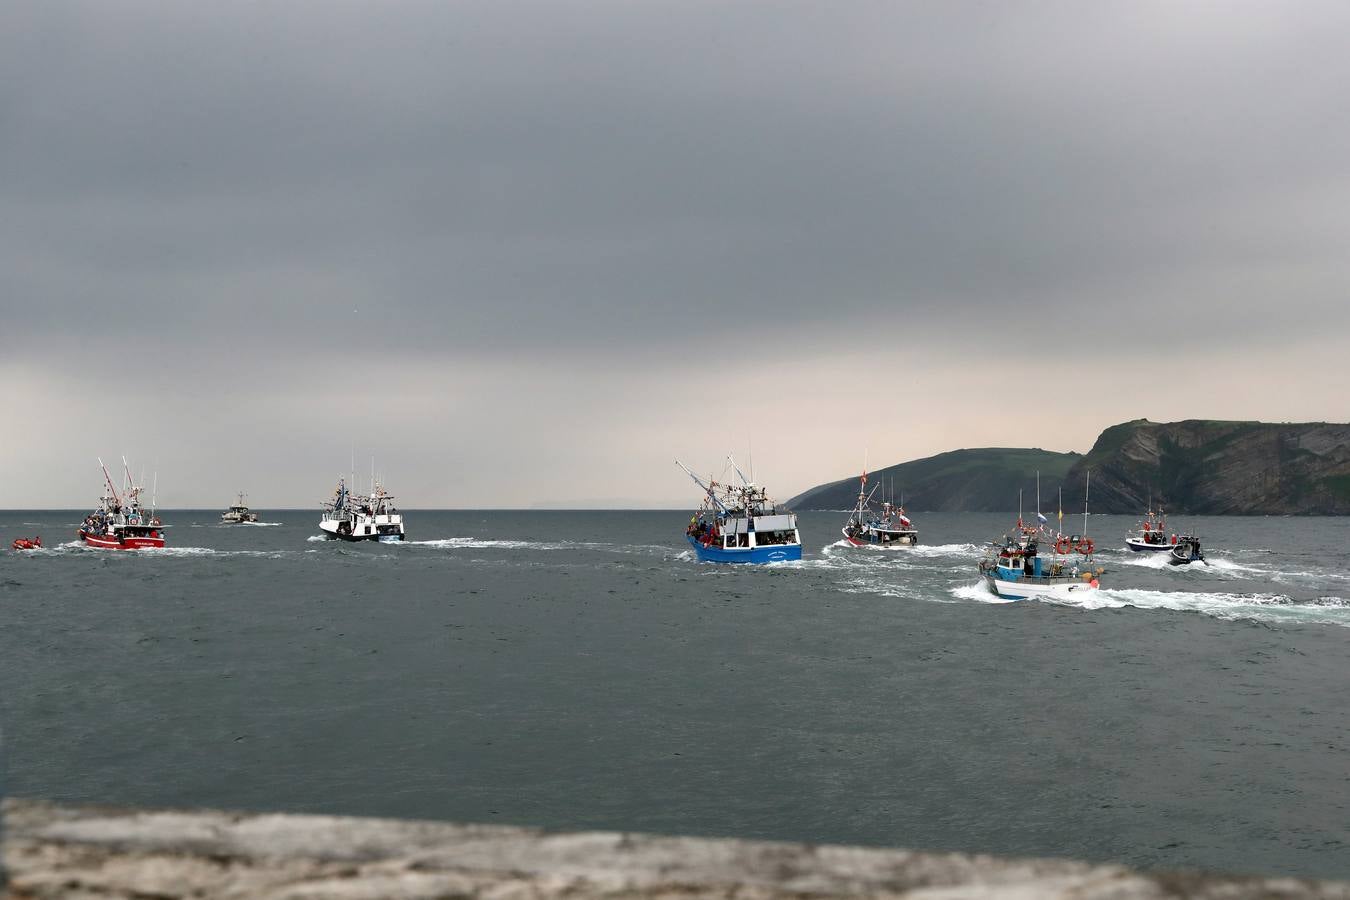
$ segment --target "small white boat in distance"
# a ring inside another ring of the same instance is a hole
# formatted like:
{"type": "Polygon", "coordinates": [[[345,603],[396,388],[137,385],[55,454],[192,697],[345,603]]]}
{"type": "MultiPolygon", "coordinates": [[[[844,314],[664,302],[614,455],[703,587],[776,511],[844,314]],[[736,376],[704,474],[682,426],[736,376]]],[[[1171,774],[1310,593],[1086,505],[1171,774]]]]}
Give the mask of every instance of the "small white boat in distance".
{"type": "Polygon", "coordinates": [[[376,480],[370,496],[352,495],[345,485],[345,479],[340,479],[333,499],[325,502],[319,526],[327,538],[354,541],[372,540],[380,542],[399,542],[405,539],[403,518],[393,504],[393,499],[376,480]]]}
{"type": "Polygon", "coordinates": [[[240,524],[257,522],[259,516],[244,503],[244,493],[239,491],[237,502],[221,514],[222,524],[240,524]]]}

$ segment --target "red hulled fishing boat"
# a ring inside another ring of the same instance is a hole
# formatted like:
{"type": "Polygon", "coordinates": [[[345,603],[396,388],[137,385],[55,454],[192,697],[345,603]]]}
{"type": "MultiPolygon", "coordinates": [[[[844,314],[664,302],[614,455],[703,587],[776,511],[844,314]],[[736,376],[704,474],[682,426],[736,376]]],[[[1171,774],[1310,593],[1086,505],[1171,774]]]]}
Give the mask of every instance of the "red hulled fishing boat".
{"type": "Polygon", "coordinates": [[[141,507],[140,496],[144,488],[135,484],[124,457],[124,483],[122,493],[118,491],[101,459],[99,463],[105,478],[106,490],[98,508],[86,518],[79,528],[78,537],[89,546],[102,549],[127,550],[165,547],[163,527],[153,508],[148,513],[141,507]]]}

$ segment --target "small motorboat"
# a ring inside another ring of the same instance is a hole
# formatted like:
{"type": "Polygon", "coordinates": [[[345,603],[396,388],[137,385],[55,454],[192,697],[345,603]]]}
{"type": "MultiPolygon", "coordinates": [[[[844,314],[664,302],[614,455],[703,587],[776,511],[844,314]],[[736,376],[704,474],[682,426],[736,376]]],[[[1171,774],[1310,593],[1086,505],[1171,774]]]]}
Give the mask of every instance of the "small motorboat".
{"type": "Polygon", "coordinates": [[[1169,565],[1185,565],[1198,561],[1207,564],[1201,548],[1201,544],[1198,538],[1192,534],[1185,534],[1177,537],[1171,547],[1168,559],[1169,565]]]}
{"type": "Polygon", "coordinates": [[[12,550],[29,550],[40,549],[43,547],[40,535],[31,539],[27,538],[17,538],[12,543],[12,550]]]}

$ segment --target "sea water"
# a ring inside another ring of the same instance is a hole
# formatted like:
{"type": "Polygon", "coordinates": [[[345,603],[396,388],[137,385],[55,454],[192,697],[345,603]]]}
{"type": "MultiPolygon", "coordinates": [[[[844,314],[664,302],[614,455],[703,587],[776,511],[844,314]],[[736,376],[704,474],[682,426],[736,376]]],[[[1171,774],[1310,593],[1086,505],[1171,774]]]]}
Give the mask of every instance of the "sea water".
{"type": "Polygon", "coordinates": [[[1121,861],[1131,864],[1350,878],[1350,519],[1172,518],[1200,534],[1211,565],[1180,568],[1123,550],[1127,517],[1092,517],[1104,590],[1053,601],[995,602],[975,574],[983,543],[1011,527],[1011,515],[915,514],[921,545],[888,552],[840,546],[841,513],[803,513],[804,560],[755,568],[697,563],[682,536],[688,512],[406,512],[408,543],[358,545],[317,540],[317,512],[265,513],[259,526],[218,526],[218,512],[167,512],[169,549],[134,553],[88,550],[73,542],[81,512],[0,512],[0,538],[40,534],[51,550],[0,554],[0,709],[11,793],[67,802],[222,807],[848,843],[1121,861]]]}

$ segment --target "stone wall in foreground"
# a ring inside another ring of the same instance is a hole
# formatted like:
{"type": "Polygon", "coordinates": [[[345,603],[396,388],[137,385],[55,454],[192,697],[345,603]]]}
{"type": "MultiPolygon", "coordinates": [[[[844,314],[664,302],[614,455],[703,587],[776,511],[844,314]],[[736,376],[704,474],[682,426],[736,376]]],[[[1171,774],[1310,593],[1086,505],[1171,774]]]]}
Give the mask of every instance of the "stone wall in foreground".
{"type": "Polygon", "coordinates": [[[7,898],[69,898],[73,900],[172,900],[176,898],[264,898],[268,900],[486,898],[510,900],[529,898],[803,898],[854,897],[947,900],[973,898],[1108,900],[1189,897],[1235,900],[1350,899],[1350,884],[1189,874],[1138,873],[1125,868],[1056,860],[1015,860],[897,850],[607,833],[550,833],[520,828],[302,815],[63,807],[27,800],[7,801],[2,857],[9,877],[7,898]]]}

